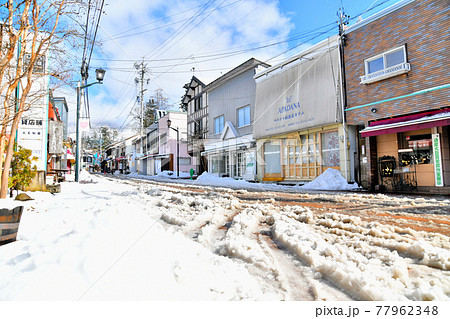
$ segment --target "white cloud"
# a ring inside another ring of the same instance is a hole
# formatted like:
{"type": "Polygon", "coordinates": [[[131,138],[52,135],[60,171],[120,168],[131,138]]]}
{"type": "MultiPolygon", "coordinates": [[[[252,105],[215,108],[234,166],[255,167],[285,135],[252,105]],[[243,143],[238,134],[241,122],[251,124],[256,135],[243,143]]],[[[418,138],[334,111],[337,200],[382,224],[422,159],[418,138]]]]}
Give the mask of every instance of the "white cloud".
{"type": "MultiPolygon", "coordinates": [[[[117,127],[123,124],[137,95],[134,80],[137,74],[132,60],[139,61],[145,56],[152,80],[147,87],[147,98],[159,85],[168,93],[171,103],[178,107],[180,98],[184,94],[183,85],[189,81],[192,75],[191,69],[195,67],[195,75],[207,84],[251,57],[264,61],[282,52],[287,48],[286,43],[240,54],[224,57],[223,53],[244,50],[286,39],[293,27],[289,18],[280,11],[277,1],[251,0],[240,1],[234,0],[199,1],[173,0],[129,0],[125,1],[113,1],[105,7],[106,15],[102,16],[98,39],[104,41],[101,50],[96,50],[90,64],[92,68],[102,67],[107,70],[103,86],[90,87],[90,106],[91,122],[94,127],[107,124],[117,127]],[[196,12],[203,12],[197,17],[192,18],[196,12]],[[110,35],[116,36],[117,40],[111,40],[110,35]],[[140,32],[141,34],[122,37],[140,32]],[[161,61],[163,59],[179,59],[161,61]]],[[[95,72],[91,71],[91,81],[95,72]]]]}

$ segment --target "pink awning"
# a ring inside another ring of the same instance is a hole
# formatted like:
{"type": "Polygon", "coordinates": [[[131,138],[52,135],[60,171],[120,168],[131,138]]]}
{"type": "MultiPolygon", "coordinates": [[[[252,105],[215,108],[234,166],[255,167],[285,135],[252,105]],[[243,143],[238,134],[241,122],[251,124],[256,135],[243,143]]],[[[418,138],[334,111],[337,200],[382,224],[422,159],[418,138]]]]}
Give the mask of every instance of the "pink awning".
{"type": "Polygon", "coordinates": [[[378,121],[371,123],[371,125],[361,131],[361,137],[365,137],[382,135],[416,130],[450,125],[450,109],[433,111],[415,115],[410,115],[397,118],[378,121]]]}

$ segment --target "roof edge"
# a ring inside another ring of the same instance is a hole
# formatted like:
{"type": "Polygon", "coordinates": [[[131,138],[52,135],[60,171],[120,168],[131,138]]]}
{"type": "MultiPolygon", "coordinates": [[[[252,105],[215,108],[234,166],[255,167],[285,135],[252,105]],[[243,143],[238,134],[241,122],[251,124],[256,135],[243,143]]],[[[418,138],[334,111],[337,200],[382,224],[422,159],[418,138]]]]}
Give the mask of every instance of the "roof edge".
{"type": "Polygon", "coordinates": [[[395,11],[415,1],[416,0],[402,0],[370,16],[365,19],[350,26],[345,30],[344,29],[344,34],[347,34],[360,28],[366,25],[395,11]]]}

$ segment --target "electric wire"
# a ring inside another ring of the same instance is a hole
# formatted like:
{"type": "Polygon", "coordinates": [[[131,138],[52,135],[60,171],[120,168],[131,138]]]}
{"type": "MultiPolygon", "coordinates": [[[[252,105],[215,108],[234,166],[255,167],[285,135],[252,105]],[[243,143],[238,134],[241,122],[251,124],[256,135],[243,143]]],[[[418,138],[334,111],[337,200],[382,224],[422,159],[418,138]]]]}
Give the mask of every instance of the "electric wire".
{"type": "Polygon", "coordinates": [[[156,47],[144,56],[145,57],[152,55],[152,56],[163,48],[169,43],[173,41],[182,31],[183,28],[196,20],[208,7],[212,5],[212,3],[216,0],[209,0],[206,4],[202,6],[202,8],[195,13],[189,20],[182,25],[171,35],[162,42],[159,46],[160,47],[156,47]]]}
{"type": "MultiPolygon", "coordinates": [[[[155,22],[161,21],[180,14],[191,11],[197,8],[202,6],[203,5],[199,5],[199,6],[183,11],[179,13],[161,18],[132,29],[117,34],[112,36],[115,39],[125,38],[134,36],[154,31],[169,27],[180,23],[183,22],[190,20],[192,18],[187,18],[183,19],[163,25],[154,28],[130,34],[123,34],[126,33],[139,29],[150,24],[155,24],[155,22]]],[[[230,6],[238,2],[240,2],[243,0],[239,0],[222,6],[221,5],[220,9],[230,6]]],[[[112,37],[111,39],[106,39],[102,41],[105,42],[113,40],[112,37]]],[[[208,13],[210,12],[205,12],[208,13]]]]}
{"type": "MultiPolygon", "coordinates": [[[[267,47],[267,45],[255,48],[255,47],[244,50],[234,51],[231,53],[227,52],[197,56],[193,56],[181,58],[149,59],[145,61],[182,61],[191,58],[193,59],[198,67],[198,63],[221,59],[235,55],[249,52],[267,47]],[[201,60],[202,56],[205,60],[201,60]],[[211,57],[211,59],[207,59],[207,57],[211,57]]],[[[183,32],[176,33],[175,31],[171,40],[167,43],[168,39],[162,42],[166,44],[162,46],[155,52],[152,51],[147,54],[147,56],[153,52],[152,57],[159,52],[178,36],[183,32]]],[[[314,33],[316,34],[308,33],[304,35],[314,35],[307,40],[311,41],[329,32],[335,27],[322,31],[314,33]]],[[[390,1],[390,0],[383,1],[374,6],[377,0],[365,11],[361,14],[364,14],[390,1]]],[[[268,60],[271,61],[280,56],[294,49],[304,43],[304,42],[292,47],[284,51],[268,60]]],[[[165,72],[152,72],[157,74],[180,73],[187,73],[192,71],[174,71],[170,72],[166,70],[165,72]]],[[[157,68],[169,67],[173,68],[179,65],[186,65],[191,63],[179,63],[174,65],[156,66],[154,67],[157,68]]],[[[111,67],[107,69],[129,72],[133,69],[131,68],[115,68],[111,67]]],[[[122,62],[132,61],[131,60],[115,59],[97,59],[94,60],[102,60],[122,62]]],[[[331,25],[336,26],[336,21],[325,26],[318,28],[319,30],[331,25]]],[[[200,15],[194,15],[188,20],[195,21],[200,15]]],[[[207,8],[205,5],[196,13],[202,12],[204,13],[207,8]]],[[[269,45],[273,46],[287,41],[280,41],[269,45]]],[[[296,38],[291,38],[290,41],[299,40],[296,38]]],[[[211,5],[212,1],[205,3],[211,5]]],[[[192,27],[188,32],[193,31],[192,27]]],[[[357,19],[354,17],[349,20],[357,19]]],[[[210,70],[202,70],[206,72],[210,70]]],[[[126,108],[120,113],[122,114],[126,108]]],[[[167,48],[163,53],[167,51],[167,48]]],[[[183,37],[187,35],[186,33],[183,37]]]]}
{"type": "Polygon", "coordinates": [[[84,45],[83,50],[82,61],[84,61],[86,56],[87,41],[88,29],[89,20],[91,4],[91,0],[89,0],[88,5],[88,10],[87,14],[86,21],[84,40],[84,45]]]}
{"type": "MultiPolygon", "coordinates": [[[[180,38],[176,40],[179,41],[180,41],[183,39],[191,32],[195,29],[210,16],[213,12],[217,11],[220,7],[226,0],[223,0],[215,9],[210,12],[200,21],[195,25],[180,38]]],[[[163,52],[159,53],[159,57],[160,56],[165,53],[177,43],[175,42],[173,42],[170,46],[166,48],[163,52]]]]}
{"type": "Polygon", "coordinates": [[[92,42],[92,44],[89,56],[88,63],[88,67],[89,65],[91,60],[93,49],[95,45],[95,42],[99,25],[103,10],[104,2],[104,0],[102,0],[102,1],[98,17],[92,42]]]}
{"type": "MultiPolygon", "coordinates": [[[[250,11],[240,19],[235,23],[238,23],[243,20],[249,15],[259,8],[258,4],[254,9],[250,11]]],[[[186,60],[188,58],[185,58],[185,59],[179,62],[178,64],[171,67],[167,70],[165,71],[168,72],[175,67],[183,64],[182,62],[186,60]]],[[[229,30],[232,26],[231,25],[221,31],[217,36],[218,36],[229,30]]],[[[196,52],[200,51],[202,49],[212,41],[212,40],[207,41],[202,47],[199,48],[196,52]]],[[[198,63],[193,54],[192,57],[192,58],[197,66],[198,66],[198,63]]],[[[225,16],[223,19],[224,19],[227,17],[225,16]]],[[[160,75],[156,76],[159,77],[160,75]]]]}
{"type": "MultiPolygon", "coordinates": [[[[281,44],[303,39],[311,35],[319,36],[331,30],[330,28],[324,32],[319,32],[319,30],[332,25],[335,26],[337,22],[334,22],[315,29],[300,33],[297,34],[287,39],[281,40],[275,42],[271,42],[267,41],[265,45],[264,42],[258,42],[241,47],[244,49],[228,51],[230,50],[223,50],[195,56],[193,55],[185,57],[172,58],[158,59],[147,59],[144,61],[148,63],[155,62],[173,61],[184,60],[195,58],[199,64],[199,62],[211,61],[216,59],[208,59],[206,58],[223,57],[228,57],[236,55],[250,52],[274,46],[281,44]]],[[[124,59],[107,59],[97,58],[93,60],[116,62],[133,62],[136,60],[124,59]]],[[[152,67],[152,69],[159,68],[164,68],[174,66],[172,65],[157,65],[152,67]]],[[[177,65],[187,65],[192,63],[188,62],[190,63],[176,64],[177,65]]]]}

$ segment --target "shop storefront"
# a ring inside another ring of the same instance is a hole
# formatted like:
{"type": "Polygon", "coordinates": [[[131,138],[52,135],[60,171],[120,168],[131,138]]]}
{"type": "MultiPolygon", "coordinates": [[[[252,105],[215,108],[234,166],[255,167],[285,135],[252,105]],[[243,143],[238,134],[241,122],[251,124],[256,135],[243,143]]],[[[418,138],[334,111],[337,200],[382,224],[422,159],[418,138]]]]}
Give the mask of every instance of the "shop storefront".
{"type": "Polygon", "coordinates": [[[334,125],[325,130],[323,128],[283,135],[258,140],[259,154],[264,165],[260,165],[261,175],[261,180],[266,181],[299,180],[312,180],[321,174],[328,168],[340,169],[341,163],[341,152],[339,138],[342,134],[342,125],[334,125]]]}
{"type": "Polygon", "coordinates": [[[256,150],[255,143],[251,136],[246,136],[230,139],[222,140],[206,145],[206,150],[202,154],[202,156],[206,156],[208,160],[208,165],[210,173],[222,177],[232,177],[238,179],[255,180],[256,174],[256,150]]]}
{"type": "Polygon", "coordinates": [[[271,68],[255,76],[257,84],[255,121],[254,128],[254,135],[257,140],[258,158],[258,180],[265,181],[311,181],[321,174],[328,168],[338,169],[347,180],[351,180],[351,162],[348,156],[349,145],[349,132],[342,121],[342,109],[339,79],[339,55],[336,38],[333,37],[314,46],[280,65],[271,68]]]}
{"type": "Polygon", "coordinates": [[[439,187],[449,185],[450,179],[449,155],[450,144],[449,140],[450,110],[437,110],[415,115],[404,116],[393,119],[382,120],[371,123],[368,127],[361,131],[361,137],[366,138],[374,137],[376,145],[376,156],[378,171],[378,185],[387,190],[403,190],[414,189],[418,187],[439,187]]]}

